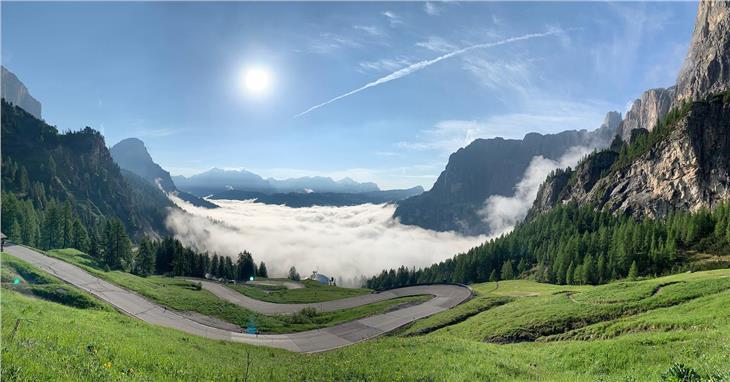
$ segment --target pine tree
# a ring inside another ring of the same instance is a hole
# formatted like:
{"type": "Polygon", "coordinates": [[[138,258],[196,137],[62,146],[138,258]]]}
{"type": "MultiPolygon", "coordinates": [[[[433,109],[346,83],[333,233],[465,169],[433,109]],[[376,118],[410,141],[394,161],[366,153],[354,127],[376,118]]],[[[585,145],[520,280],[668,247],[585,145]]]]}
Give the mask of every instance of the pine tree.
{"type": "Polygon", "coordinates": [[[527,269],[527,265],[525,261],[525,257],[521,258],[518,264],[517,269],[518,273],[518,277],[522,276],[522,275],[527,269]]]}
{"type": "Polygon", "coordinates": [[[87,252],[89,248],[89,240],[88,235],[86,229],[78,218],[73,222],[72,235],[72,242],[71,247],[75,248],[83,252],[87,252]]]}
{"type": "Polygon", "coordinates": [[[301,278],[299,274],[294,266],[292,266],[289,271],[288,274],[288,278],[291,280],[296,281],[300,281],[300,277],[301,278]]]}
{"type": "Polygon", "coordinates": [[[63,233],[63,240],[61,246],[64,248],[68,248],[73,246],[73,235],[74,231],[73,227],[74,221],[72,206],[69,200],[67,199],[64,204],[61,217],[61,221],[63,233]]]}
{"type": "Polygon", "coordinates": [[[152,246],[151,242],[145,237],[140,243],[138,252],[136,265],[137,273],[141,275],[145,276],[149,275],[153,273],[155,269],[155,255],[152,246]]]}
{"type": "Polygon", "coordinates": [[[27,170],[25,166],[21,166],[20,169],[19,185],[19,189],[21,193],[26,193],[28,192],[30,188],[30,184],[27,170]]]}
{"type": "Polygon", "coordinates": [[[263,278],[268,278],[268,272],[265,264],[262,260],[257,271],[257,276],[263,278]]]}
{"type": "Polygon", "coordinates": [[[493,269],[490,274],[489,278],[489,282],[497,282],[498,280],[498,278],[497,273],[495,269],[493,269]]]}
{"type": "Polygon", "coordinates": [[[636,261],[632,262],[632,263],[628,273],[628,278],[632,280],[634,280],[638,277],[639,273],[636,261]]]}
{"type": "Polygon", "coordinates": [[[89,255],[94,258],[96,259],[100,259],[101,255],[98,236],[97,237],[96,233],[92,232],[90,239],[89,251],[89,255]]]}
{"type": "Polygon", "coordinates": [[[509,259],[503,263],[501,270],[501,279],[504,280],[510,280],[514,278],[513,272],[512,263],[509,259]]]}
{"type": "Polygon", "coordinates": [[[609,277],[607,273],[607,268],[605,259],[604,255],[600,255],[597,264],[597,268],[596,277],[597,283],[601,284],[607,282],[609,278],[609,277]]]}
{"type": "Polygon", "coordinates": [[[571,261],[567,269],[565,277],[566,283],[570,285],[574,284],[574,270],[575,268],[573,262],[571,261]]]}
{"type": "Polygon", "coordinates": [[[585,257],[582,269],[582,281],[586,284],[592,284],[590,285],[596,284],[596,265],[591,254],[585,257]]]}
{"type": "Polygon", "coordinates": [[[10,241],[16,243],[21,243],[22,239],[22,236],[21,227],[17,219],[13,221],[7,236],[10,241]]]}
{"type": "Polygon", "coordinates": [[[214,253],[211,263],[210,272],[214,277],[220,277],[219,270],[219,259],[218,255],[214,253]]]}

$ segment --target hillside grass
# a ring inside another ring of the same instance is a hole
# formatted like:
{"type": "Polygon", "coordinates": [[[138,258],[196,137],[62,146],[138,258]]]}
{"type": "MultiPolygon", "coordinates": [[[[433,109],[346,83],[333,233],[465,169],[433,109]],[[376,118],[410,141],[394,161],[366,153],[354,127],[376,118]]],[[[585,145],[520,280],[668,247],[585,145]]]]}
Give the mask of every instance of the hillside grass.
{"type": "MultiPolygon", "coordinates": [[[[514,302],[489,309],[455,325],[444,328],[434,333],[468,339],[497,343],[507,343],[531,341],[585,327],[596,323],[614,320],[661,308],[670,307],[708,295],[712,295],[730,290],[730,269],[684,274],[633,282],[619,282],[593,287],[580,287],[581,292],[576,292],[572,286],[562,291],[556,288],[554,293],[518,298],[514,302]]],[[[534,287],[544,288],[543,284],[534,287]]]]}
{"type": "Polygon", "coordinates": [[[333,312],[312,312],[306,311],[299,314],[270,316],[257,313],[226,301],[205,290],[198,290],[196,283],[180,278],[155,275],[143,277],[120,271],[103,271],[93,257],[74,249],[46,250],[48,255],[76,265],[94,275],[107,281],[133,291],[157,303],[174,310],[185,312],[194,312],[213,317],[246,328],[252,320],[261,333],[286,333],[303,331],[327,327],[369,316],[384,313],[404,304],[411,304],[428,300],[430,296],[413,296],[394,299],[333,312]]]}
{"type": "MultiPolygon", "coordinates": [[[[469,339],[439,331],[418,337],[386,337],[321,354],[303,355],[279,350],[204,339],[168,329],[156,327],[113,311],[75,308],[23,295],[2,286],[2,381],[76,380],[85,381],[166,381],[191,380],[244,381],[246,373],[246,360],[249,356],[248,380],[335,381],[464,381],[487,380],[512,381],[538,380],[561,381],[656,381],[681,380],[682,370],[692,370],[705,380],[730,380],[730,291],[708,292],[703,296],[670,306],[583,327],[564,339],[552,338],[548,341],[499,344],[481,342],[479,336],[469,339]],[[13,336],[13,325],[19,318],[21,323],[13,336]]],[[[705,272],[656,280],[662,283],[676,281],[689,285],[711,281],[719,282],[730,277],[730,270],[718,272],[705,272]]],[[[524,301],[536,301],[545,298],[565,296],[561,294],[529,297],[512,297],[515,301],[488,310],[484,313],[524,301]]],[[[457,325],[473,324],[492,318],[478,314],[457,325]]],[[[544,286],[534,285],[529,293],[544,286]]],[[[643,280],[634,284],[643,289],[643,280]]]]}
{"type": "Polygon", "coordinates": [[[4,287],[22,294],[33,295],[55,302],[74,307],[83,308],[104,309],[108,310],[112,308],[108,305],[68,284],[49,274],[39,270],[26,262],[3,253],[1,258],[0,277],[0,281],[4,287]]]}
{"type": "Polygon", "coordinates": [[[237,291],[249,297],[259,300],[275,303],[312,303],[328,301],[358,296],[371,293],[371,290],[362,288],[344,288],[335,286],[325,285],[315,281],[309,280],[301,281],[305,288],[295,289],[287,289],[283,286],[241,284],[227,285],[237,291]]]}

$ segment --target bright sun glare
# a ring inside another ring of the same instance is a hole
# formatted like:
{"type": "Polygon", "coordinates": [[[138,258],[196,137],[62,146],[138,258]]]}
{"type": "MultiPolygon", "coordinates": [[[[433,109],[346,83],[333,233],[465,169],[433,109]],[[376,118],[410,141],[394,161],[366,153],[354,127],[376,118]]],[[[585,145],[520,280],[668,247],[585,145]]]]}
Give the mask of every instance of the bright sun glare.
{"type": "Polygon", "coordinates": [[[257,95],[265,93],[270,88],[271,82],[271,74],[267,68],[257,67],[255,68],[249,68],[243,71],[243,84],[247,92],[257,95]]]}

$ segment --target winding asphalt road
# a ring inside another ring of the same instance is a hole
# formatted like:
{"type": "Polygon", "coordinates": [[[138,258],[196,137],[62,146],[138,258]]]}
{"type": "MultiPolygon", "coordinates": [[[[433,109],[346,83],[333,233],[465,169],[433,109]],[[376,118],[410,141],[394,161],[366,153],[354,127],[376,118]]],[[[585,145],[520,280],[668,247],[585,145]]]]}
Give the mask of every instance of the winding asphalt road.
{"type": "Polygon", "coordinates": [[[204,281],[204,287],[220,297],[255,311],[268,314],[293,313],[306,306],[313,306],[319,310],[328,311],[363,305],[392,298],[417,295],[434,295],[433,299],[420,304],[322,329],[286,334],[274,334],[260,335],[236,332],[210,326],[194,320],[190,316],[167,309],[136,294],[92,275],[78,267],[22,246],[6,244],[5,251],[111,304],[124,313],[152,324],[175,329],[191,334],[218,340],[223,340],[284,349],[295,352],[310,353],[326,351],[350,345],[379,336],[416,320],[450,309],[471,297],[471,290],[465,287],[453,285],[439,285],[417,286],[396,289],[385,292],[314,304],[273,304],[251,299],[219,284],[204,281]]]}

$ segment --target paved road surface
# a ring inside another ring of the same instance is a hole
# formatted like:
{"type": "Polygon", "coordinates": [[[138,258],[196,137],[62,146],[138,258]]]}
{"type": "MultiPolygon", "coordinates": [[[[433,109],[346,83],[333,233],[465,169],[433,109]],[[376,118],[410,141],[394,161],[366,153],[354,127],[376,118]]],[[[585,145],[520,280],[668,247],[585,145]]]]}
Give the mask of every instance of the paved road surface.
{"type": "Polygon", "coordinates": [[[220,298],[250,310],[267,315],[290,314],[297,312],[306,307],[311,307],[321,312],[328,312],[351,308],[401,297],[420,295],[431,295],[435,296],[433,300],[426,303],[438,306],[456,301],[456,303],[447,307],[452,307],[470,296],[469,290],[463,287],[451,285],[436,285],[405,287],[378,293],[361,295],[337,300],[315,303],[288,304],[265,302],[248,297],[222,284],[215,282],[190,279],[194,282],[201,282],[202,287],[220,298]]]}
{"type": "Polygon", "coordinates": [[[472,295],[468,288],[451,285],[420,286],[397,289],[385,293],[361,296],[364,304],[370,296],[382,296],[374,298],[385,299],[400,296],[431,294],[434,298],[426,302],[387,313],[372,316],[327,328],[296,333],[261,335],[242,333],[213,327],[199,323],[184,315],[167,309],[132,292],[93,276],[80,268],[65,262],[47,256],[22,246],[8,244],[5,248],[6,252],[90,293],[114,306],[127,314],[152,324],[180,330],[190,334],[216,339],[284,349],[296,352],[310,353],[330,350],[349,345],[379,336],[414,321],[448,309],[466,300],[472,295]]]}
{"type": "Polygon", "coordinates": [[[304,284],[300,282],[288,280],[266,280],[264,281],[257,280],[253,281],[246,281],[245,284],[248,285],[253,285],[276,286],[282,286],[287,288],[285,289],[300,289],[305,288],[304,284]]]}

